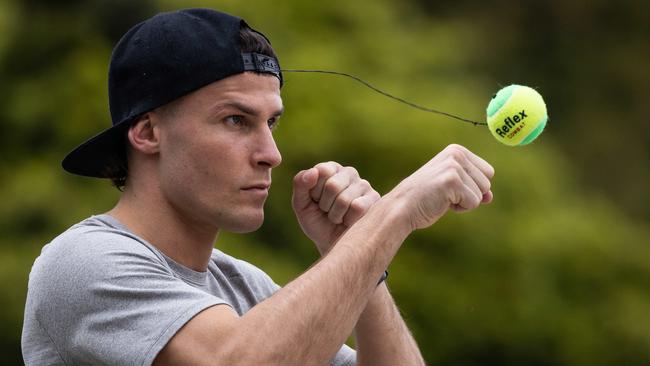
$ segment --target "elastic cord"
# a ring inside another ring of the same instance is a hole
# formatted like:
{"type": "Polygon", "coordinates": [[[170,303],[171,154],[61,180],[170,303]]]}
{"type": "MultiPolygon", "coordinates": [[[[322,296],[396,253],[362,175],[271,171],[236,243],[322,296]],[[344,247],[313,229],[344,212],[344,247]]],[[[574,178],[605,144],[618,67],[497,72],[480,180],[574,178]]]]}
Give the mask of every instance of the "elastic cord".
{"type": "Polygon", "coordinates": [[[335,71],[323,70],[287,69],[282,69],[282,72],[309,73],[318,73],[338,75],[347,77],[353,79],[378,93],[402,103],[423,111],[443,115],[467,123],[475,125],[487,125],[487,123],[474,121],[445,112],[430,108],[424,107],[388,93],[353,75],[347,73],[335,71]]]}

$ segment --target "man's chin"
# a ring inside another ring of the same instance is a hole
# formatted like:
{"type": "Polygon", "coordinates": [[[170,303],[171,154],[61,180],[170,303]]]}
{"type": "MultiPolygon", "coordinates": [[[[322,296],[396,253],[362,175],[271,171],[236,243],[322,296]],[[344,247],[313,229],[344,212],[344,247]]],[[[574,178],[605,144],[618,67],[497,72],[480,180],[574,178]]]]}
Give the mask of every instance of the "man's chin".
{"type": "Polygon", "coordinates": [[[224,225],[220,228],[226,231],[236,233],[247,233],[252,232],[258,230],[262,226],[264,219],[264,213],[257,215],[249,216],[245,218],[240,218],[236,220],[227,225],[224,225]]]}

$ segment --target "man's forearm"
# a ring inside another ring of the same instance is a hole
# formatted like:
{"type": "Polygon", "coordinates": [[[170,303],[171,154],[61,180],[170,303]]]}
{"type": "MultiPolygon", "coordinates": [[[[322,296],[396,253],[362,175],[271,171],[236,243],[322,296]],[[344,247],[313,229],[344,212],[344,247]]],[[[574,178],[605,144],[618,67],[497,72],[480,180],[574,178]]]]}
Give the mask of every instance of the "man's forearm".
{"type": "Polygon", "coordinates": [[[258,355],[275,350],[292,350],[291,354],[281,353],[289,357],[285,360],[272,359],[283,364],[323,364],[329,360],[352,332],[369,299],[375,291],[376,280],[387,266],[410,231],[410,227],[400,226],[398,220],[393,220],[395,207],[384,201],[376,205],[343,236],[332,250],[308,271],[287,285],[270,298],[257,305],[241,318],[239,328],[248,343],[258,341],[258,355]]]}
{"type": "Polygon", "coordinates": [[[355,334],[357,349],[357,361],[359,366],[372,365],[424,365],[424,361],[417,345],[400,314],[385,283],[381,283],[377,288],[360,317],[355,329],[355,334]]]}

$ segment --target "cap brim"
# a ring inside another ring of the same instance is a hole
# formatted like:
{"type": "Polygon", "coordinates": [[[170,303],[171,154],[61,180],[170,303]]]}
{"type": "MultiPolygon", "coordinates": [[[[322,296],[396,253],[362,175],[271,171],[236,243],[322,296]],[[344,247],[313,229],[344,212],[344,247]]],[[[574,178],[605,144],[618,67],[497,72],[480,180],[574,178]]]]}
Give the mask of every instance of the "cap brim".
{"type": "Polygon", "coordinates": [[[62,167],[69,173],[90,177],[107,178],[107,166],[117,155],[124,147],[125,139],[125,132],[130,124],[129,119],[111,127],[84,142],[66,155],[62,162],[62,167]]]}

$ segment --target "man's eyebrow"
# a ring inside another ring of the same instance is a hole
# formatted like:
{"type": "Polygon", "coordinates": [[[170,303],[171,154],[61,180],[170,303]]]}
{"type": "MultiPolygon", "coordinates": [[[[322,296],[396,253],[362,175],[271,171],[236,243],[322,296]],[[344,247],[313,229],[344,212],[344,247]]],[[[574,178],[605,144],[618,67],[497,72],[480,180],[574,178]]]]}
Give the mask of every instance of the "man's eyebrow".
{"type": "MultiPolygon", "coordinates": [[[[214,109],[218,111],[228,107],[231,108],[237,109],[246,114],[251,115],[256,117],[260,115],[260,112],[256,109],[248,105],[235,101],[226,101],[228,102],[219,103],[214,106],[214,109]]],[[[271,115],[274,117],[278,117],[283,114],[284,110],[284,105],[282,107],[271,115]]]]}

